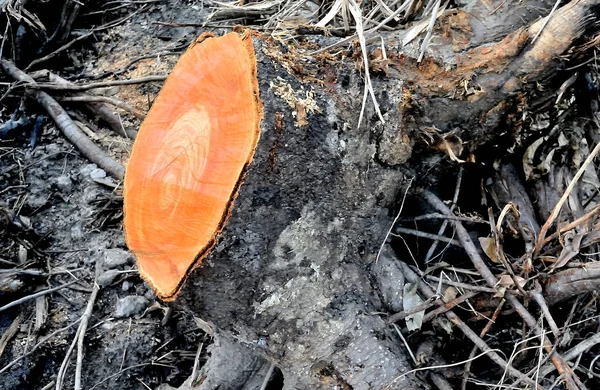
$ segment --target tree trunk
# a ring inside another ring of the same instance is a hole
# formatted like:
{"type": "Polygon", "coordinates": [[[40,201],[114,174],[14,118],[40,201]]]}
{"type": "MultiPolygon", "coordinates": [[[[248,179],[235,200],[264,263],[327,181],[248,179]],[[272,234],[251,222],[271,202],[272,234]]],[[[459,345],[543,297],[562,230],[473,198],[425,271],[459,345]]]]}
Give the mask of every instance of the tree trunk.
{"type": "MultiPolygon", "coordinates": [[[[498,129],[517,129],[519,108],[527,102],[522,90],[538,81],[551,82],[559,59],[593,24],[600,2],[587,0],[572,2],[559,9],[534,43],[530,43],[542,24],[522,25],[538,15],[529,11],[526,19],[511,16],[514,10],[506,5],[489,18],[478,18],[483,2],[477,2],[469,14],[460,10],[446,13],[422,64],[416,64],[417,42],[400,49],[401,36],[385,35],[387,58],[375,47],[370,48],[370,65],[374,87],[386,124],[380,123],[372,105],[368,104],[362,125],[357,126],[363,98],[363,75],[354,68],[360,51],[311,56],[300,54],[312,51],[282,44],[260,36],[254,38],[261,98],[264,108],[260,140],[228,222],[211,254],[191,275],[178,301],[215,327],[220,337],[242,343],[245,349],[274,362],[284,375],[285,389],[411,389],[425,386],[410,377],[397,378],[412,368],[403,341],[377,312],[394,312],[400,307],[403,283],[396,264],[380,253],[399,208],[399,200],[407,189],[435,184],[443,172],[461,160],[473,160],[478,148],[505,136],[498,129]]],[[[316,38],[323,46],[330,38],[316,38]]],[[[533,1],[523,5],[532,7],[541,2],[533,1]]]]}

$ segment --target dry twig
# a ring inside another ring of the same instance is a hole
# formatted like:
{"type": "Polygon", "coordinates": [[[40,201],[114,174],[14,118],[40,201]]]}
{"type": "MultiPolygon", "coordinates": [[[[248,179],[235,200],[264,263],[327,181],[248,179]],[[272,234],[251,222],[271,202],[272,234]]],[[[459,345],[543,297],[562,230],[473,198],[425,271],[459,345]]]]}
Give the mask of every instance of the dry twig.
{"type": "MultiPolygon", "coordinates": [[[[541,390],[543,389],[532,380],[516,369],[508,364],[504,359],[488,346],[486,342],[482,339],[451,310],[448,310],[445,314],[450,321],[454,324],[480,349],[484,352],[488,352],[490,359],[504,369],[511,375],[521,380],[531,386],[537,389],[541,390]]],[[[403,262],[399,262],[402,268],[402,272],[409,282],[413,283],[417,283],[419,280],[418,276],[403,262]]],[[[418,283],[419,289],[426,297],[434,296],[435,292],[428,287],[425,283],[418,283]]]]}
{"type": "Polygon", "coordinates": [[[81,319],[79,319],[64,327],[59,329],[53,332],[40,341],[31,349],[26,353],[18,357],[12,361],[0,370],[0,374],[6,372],[16,364],[20,361],[36,352],[38,348],[44,344],[49,340],[55,336],[69,329],[75,325],[78,324],[81,319]]]}
{"type": "Polygon", "coordinates": [[[386,235],[382,243],[379,248],[376,258],[376,262],[378,261],[385,246],[390,235],[400,216],[401,215],[408,192],[414,179],[414,177],[409,180],[409,181],[406,189],[404,193],[400,209],[397,214],[394,220],[386,234],[386,235]]]}
{"type": "MultiPolygon", "coordinates": [[[[478,336],[483,339],[483,337],[487,334],[491,327],[495,322],[499,315],[506,301],[502,299],[496,308],[492,316],[488,321],[486,325],[482,330],[478,336]]],[[[469,361],[465,365],[463,380],[461,385],[461,389],[464,390],[466,389],[466,385],[469,377],[472,359],[475,355],[477,353],[478,347],[474,346],[471,351],[469,355],[469,361]]]]}
{"type": "Polygon", "coordinates": [[[503,209],[501,215],[497,223],[495,223],[492,209],[488,207],[488,212],[491,232],[494,239],[495,244],[494,246],[496,258],[500,261],[510,276],[515,286],[522,295],[523,297],[527,297],[528,293],[524,290],[513,269],[511,265],[506,258],[503,248],[501,237],[499,231],[501,229],[502,221],[502,215],[504,215],[510,207],[515,207],[508,203],[503,209]]]}
{"type": "MultiPolygon", "coordinates": [[[[584,353],[589,351],[592,347],[600,343],[600,333],[597,333],[592,336],[574,346],[563,354],[564,359],[568,361],[572,360],[576,358],[580,355],[584,353]]],[[[540,370],[540,376],[543,377],[547,375],[552,372],[556,368],[551,365],[544,365],[540,370]]]]}
{"type": "MultiPolygon", "coordinates": [[[[41,91],[33,91],[29,94],[45,109],[65,135],[80,151],[84,156],[94,163],[119,180],[123,180],[125,170],[123,166],[115,161],[109,156],[104,151],[85,136],[60,105],[49,95],[45,92],[41,91]]],[[[26,83],[30,86],[37,85],[34,79],[16,67],[12,62],[0,58],[0,65],[6,73],[19,82],[26,83]]]]}
{"type": "Polygon", "coordinates": [[[11,302],[1,307],[0,308],[0,312],[4,311],[12,307],[17,306],[23,303],[37,298],[38,297],[43,296],[55,292],[64,288],[70,286],[79,281],[80,280],[75,280],[68,283],[63,284],[59,286],[45,290],[32,294],[26,296],[11,302]]]}
{"type": "Polygon", "coordinates": [[[600,144],[599,142],[590,153],[573,178],[562,196],[553,209],[550,215],[542,227],[535,246],[533,254],[537,255],[542,248],[545,241],[547,231],[551,227],[561,210],[563,205],[567,200],[574,187],[587,168],[593,161],[600,150],[600,144]]]}
{"type": "Polygon", "coordinates": [[[542,247],[547,244],[551,241],[559,237],[560,234],[567,232],[573,229],[586,222],[599,213],[600,213],[600,205],[598,205],[587,213],[579,218],[568,224],[562,227],[556,232],[551,235],[544,240],[542,244],[542,247]]]}
{"type": "Polygon", "coordinates": [[[100,286],[97,282],[97,276],[94,284],[93,289],[87,304],[86,309],[81,318],[81,322],[79,328],[77,332],[77,337],[78,342],[77,349],[76,370],[75,379],[75,384],[74,386],[75,390],[81,390],[81,374],[83,358],[83,347],[87,326],[89,322],[95,301],[100,290],[100,286]]]}
{"type": "Polygon", "coordinates": [[[405,310],[394,314],[388,317],[386,320],[387,323],[394,323],[403,319],[411,315],[428,309],[438,303],[435,297],[430,297],[424,302],[420,304],[414,306],[409,310],[405,310]]]}
{"type": "Polygon", "coordinates": [[[464,294],[454,299],[447,302],[441,302],[440,306],[436,309],[426,314],[423,318],[423,322],[427,322],[437,316],[443,314],[452,309],[456,306],[478,295],[480,293],[472,291],[464,294]]]}
{"type": "Polygon", "coordinates": [[[552,316],[545,300],[542,295],[542,289],[540,284],[536,280],[534,290],[531,291],[530,294],[534,299],[539,306],[549,326],[556,340],[558,340],[560,336],[560,332],[557,325],[552,316]]]}
{"type": "Polygon", "coordinates": [[[441,281],[441,283],[446,285],[460,288],[473,291],[484,292],[494,294],[497,292],[495,289],[488,287],[475,285],[464,283],[459,282],[447,279],[448,278],[442,278],[432,275],[425,275],[426,278],[437,282],[441,281]]]}
{"type": "MultiPolygon", "coordinates": [[[[462,181],[463,172],[463,168],[461,167],[458,174],[456,182],[454,195],[450,209],[453,212],[456,206],[460,192],[461,185],[462,181]]],[[[440,240],[435,240],[432,244],[428,250],[424,259],[425,264],[430,262],[440,240]]],[[[448,219],[445,219],[442,224],[438,231],[438,236],[442,236],[447,228],[448,223],[448,219]]]]}
{"type": "MultiPolygon", "coordinates": [[[[114,132],[127,138],[134,139],[138,133],[134,130],[125,129],[119,116],[114,113],[107,105],[99,102],[97,103],[91,102],[85,106],[92,114],[96,115],[101,119],[107,123],[114,132]]],[[[74,84],[67,80],[47,70],[41,70],[30,74],[34,79],[43,78],[47,78],[51,82],[66,85],[73,86],[74,84]]],[[[77,94],[76,96],[87,96],[77,94]]]]}
{"type": "Polygon", "coordinates": [[[394,228],[395,232],[390,235],[397,237],[400,234],[404,234],[411,235],[417,237],[426,238],[434,241],[435,242],[445,242],[453,245],[458,247],[462,246],[460,242],[444,236],[425,232],[417,230],[410,229],[399,227],[394,228]]]}
{"type": "Polygon", "coordinates": [[[91,31],[78,37],[74,39],[62,46],[50,53],[40,58],[34,60],[23,70],[27,71],[30,70],[33,66],[46,61],[52,58],[70,47],[74,44],[78,42],[87,38],[93,34],[93,31],[91,31]]]}
{"type": "MultiPolygon", "coordinates": [[[[487,266],[477,250],[468,233],[459,221],[453,221],[456,233],[464,248],[476,269],[486,281],[490,287],[494,287],[497,283],[497,279],[487,266]]],[[[564,376],[568,389],[574,390],[586,388],[573,371],[559,354],[555,352],[554,347],[546,337],[543,338],[544,349],[549,353],[554,364],[558,371],[564,376]]],[[[530,328],[539,336],[543,333],[536,320],[515,296],[511,291],[506,291],[505,297],[530,328]]],[[[422,194],[427,201],[437,210],[445,214],[451,215],[448,208],[436,195],[429,191],[424,191],[422,194]]]]}
{"type": "Polygon", "coordinates": [[[68,91],[85,91],[93,89],[103,88],[117,86],[139,84],[151,82],[161,82],[165,81],[167,76],[155,75],[153,76],[147,76],[135,79],[106,81],[97,83],[81,84],[70,84],[70,85],[54,83],[36,83],[34,80],[21,80],[25,82],[24,86],[37,89],[68,91]]]}

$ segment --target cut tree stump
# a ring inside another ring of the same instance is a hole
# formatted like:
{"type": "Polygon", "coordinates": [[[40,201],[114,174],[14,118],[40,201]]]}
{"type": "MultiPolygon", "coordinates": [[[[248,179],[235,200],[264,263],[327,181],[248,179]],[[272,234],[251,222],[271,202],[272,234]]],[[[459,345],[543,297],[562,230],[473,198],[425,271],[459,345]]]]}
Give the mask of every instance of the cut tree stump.
{"type": "MultiPolygon", "coordinates": [[[[244,349],[274,362],[283,374],[286,389],[411,389],[425,386],[410,376],[396,378],[413,368],[404,344],[378,312],[392,312],[396,304],[381,287],[386,274],[377,258],[400,207],[397,202],[405,191],[435,184],[445,171],[463,161],[473,161],[480,147],[518,130],[520,107],[527,104],[526,90],[540,83],[563,82],[556,70],[563,56],[578,43],[583,34],[597,27],[595,17],[600,9],[600,1],[574,1],[558,9],[535,42],[531,42],[543,24],[543,20],[525,25],[547,11],[527,12],[527,19],[512,16],[514,11],[508,4],[499,9],[492,18],[473,16],[483,12],[483,2],[477,2],[469,13],[459,10],[446,13],[422,64],[417,64],[418,46],[416,42],[399,50],[397,32],[385,36],[387,59],[376,45],[370,48],[370,65],[374,88],[386,123],[382,124],[369,103],[362,125],[357,125],[363,99],[363,77],[355,68],[360,62],[360,48],[348,52],[340,48],[312,56],[303,55],[317,48],[313,45],[287,46],[258,34],[253,38],[258,61],[258,78],[264,113],[257,149],[227,224],[210,256],[190,276],[177,301],[201,318],[213,324],[220,338],[244,345],[244,349]]],[[[197,388],[209,389],[219,378],[211,378],[197,388]]],[[[333,38],[315,38],[323,47],[333,38]]],[[[523,4],[534,8],[538,1],[523,4]]],[[[238,365],[235,372],[245,375],[238,365]]]]}

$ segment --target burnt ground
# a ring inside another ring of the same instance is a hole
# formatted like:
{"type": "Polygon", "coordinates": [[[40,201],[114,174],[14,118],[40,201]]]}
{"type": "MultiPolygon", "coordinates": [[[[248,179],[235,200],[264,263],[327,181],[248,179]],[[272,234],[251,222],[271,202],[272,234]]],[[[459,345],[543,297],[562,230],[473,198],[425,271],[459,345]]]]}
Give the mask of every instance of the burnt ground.
{"type": "MultiPolygon", "coordinates": [[[[209,345],[210,338],[195,323],[191,314],[175,310],[157,301],[147,284],[138,276],[133,259],[126,248],[122,227],[122,196],[118,182],[81,155],[66,139],[34,101],[19,99],[19,93],[8,93],[3,98],[1,113],[4,122],[19,108],[29,123],[0,138],[0,306],[39,291],[76,281],[67,287],[0,312],[0,389],[30,389],[53,388],[61,365],[77,331],[78,321],[85,309],[92,291],[96,267],[100,266],[105,285],[98,294],[85,335],[85,355],[83,359],[82,387],[88,389],[141,389],[167,383],[177,387],[191,374],[194,361],[204,361],[205,351],[195,360],[199,344],[209,345]],[[32,135],[33,125],[38,117],[42,121],[41,136],[32,135]]],[[[105,77],[108,72],[121,71],[118,77],[128,79],[151,75],[166,74],[184,48],[198,35],[198,27],[175,28],[151,24],[155,21],[189,22],[203,14],[200,1],[128,6],[105,14],[95,23],[110,23],[137,12],[126,22],[98,33],[94,38],[34,69],[48,68],[64,77],[81,81],[110,80],[116,77],[105,77]],[[139,61],[126,68],[134,59],[139,61]]],[[[93,139],[118,161],[125,162],[133,142],[112,132],[105,123],[72,104],[64,106],[79,119],[93,139]]],[[[112,88],[108,94],[145,111],[160,89],[159,82],[112,88]]],[[[73,353],[62,385],[72,389],[76,357],[73,353]]],[[[125,128],[136,130],[140,120],[122,110],[120,116],[125,128]]],[[[103,7],[97,4],[89,12],[102,11],[103,7]]],[[[74,29],[84,31],[85,27],[75,25],[74,29]]]]}

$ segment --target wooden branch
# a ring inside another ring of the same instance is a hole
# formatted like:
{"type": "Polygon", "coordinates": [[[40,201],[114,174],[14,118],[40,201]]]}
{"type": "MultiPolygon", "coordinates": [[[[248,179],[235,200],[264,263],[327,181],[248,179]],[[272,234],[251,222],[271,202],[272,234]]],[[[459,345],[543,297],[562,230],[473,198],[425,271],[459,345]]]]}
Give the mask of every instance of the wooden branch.
{"type": "Polygon", "coordinates": [[[25,302],[29,301],[38,297],[46,295],[54,292],[64,288],[70,286],[79,281],[80,280],[76,280],[58,286],[56,287],[44,290],[38,292],[24,297],[11,302],[1,307],[0,308],[0,312],[4,311],[12,307],[17,306],[25,302]]]}
{"type": "Polygon", "coordinates": [[[167,76],[161,75],[156,75],[152,76],[148,76],[136,79],[107,81],[103,82],[75,85],[67,85],[51,83],[40,83],[29,81],[30,84],[25,84],[25,86],[38,89],[69,91],[85,91],[93,89],[124,85],[130,85],[151,82],[160,82],[165,81],[167,76]]]}
{"type": "Polygon", "coordinates": [[[562,227],[556,232],[551,235],[544,240],[542,244],[542,247],[547,244],[551,241],[557,238],[562,234],[569,231],[590,220],[594,216],[600,212],[600,205],[597,205],[596,207],[584,215],[578,218],[572,222],[562,227]]]}
{"type": "MultiPolygon", "coordinates": [[[[105,121],[114,132],[118,134],[131,139],[135,139],[138,131],[125,129],[122,122],[119,117],[114,113],[112,109],[105,104],[100,102],[90,102],[84,107],[93,114],[98,116],[101,120],[105,121]]],[[[61,84],[68,86],[74,86],[75,84],[47,70],[40,70],[29,74],[35,79],[42,78],[46,78],[51,82],[61,84]]],[[[80,96],[78,94],[74,96],[80,96]]]]}
{"type": "Polygon", "coordinates": [[[454,299],[447,302],[441,302],[440,306],[436,309],[426,314],[423,318],[423,322],[427,322],[435,317],[439,315],[447,312],[452,309],[456,306],[479,294],[479,292],[470,291],[454,299]]]}
{"type": "MultiPolygon", "coordinates": [[[[496,308],[492,316],[488,321],[486,325],[482,330],[479,335],[482,339],[488,332],[496,321],[506,301],[502,299],[496,308]]],[[[471,364],[474,357],[478,349],[477,346],[474,346],[471,351],[469,356],[468,361],[465,365],[463,380],[461,384],[461,390],[465,390],[470,373],[471,364]]]]}
{"type": "MultiPolygon", "coordinates": [[[[85,157],[96,164],[118,180],[123,180],[125,171],[124,166],[116,162],[86,136],[81,131],[55,99],[45,92],[41,91],[33,91],[29,95],[38,102],[49,114],[71,143],[73,143],[85,157]]],[[[26,83],[29,85],[37,85],[34,79],[18,68],[11,62],[0,58],[0,65],[6,74],[18,81],[26,83]]]]}
{"type": "Polygon", "coordinates": [[[63,51],[67,49],[77,42],[85,39],[92,35],[94,31],[91,31],[74,39],[67,43],[50,53],[40,58],[33,60],[24,70],[27,71],[36,65],[52,58],[63,51]]]}
{"type": "Polygon", "coordinates": [[[593,161],[596,156],[600,151],[600,143],[598,143],[590,153],[573,178],[557,204],[556,204],[547,220],[542,227],[540,232],[533,253],[535,257],[541,250],[546,237],[546,233],[557,217],[563,205],[568,199],[569,195],[587,168],[593,161]]]}
{"type": "Polygon", "coordinates": [[[556,323],[549,309],[548,305],[542,295],[542,290],[541,286],[538,281],[535,281],[535,287],[531,294],[534,299],[539,306],[555,337],[558,340],[560,336],[560,332],[556,323]]]}
{"type": "MultiPolygon", "coordinates": [[[[582,354],[589,351],[592,347],[600,343],[600,333],[596,333],[585,340],[579,343],[563,354],[565,360],[569,361],[575,359],[582,354]]],[[[543,377],[551,373],[554,369],[553,365],[548,364],[543,366],[540,370],[540,376],[543,377]]]]}
{"type": "Polygon", "coordinates": [[[600,289],[600,262],[591,262],[579,268],[572,268],[561,271],[550,277],[545,286],[544,291],[544,296],[549,305],[555,304],[580,294],[597,291],[600,289]]]}

